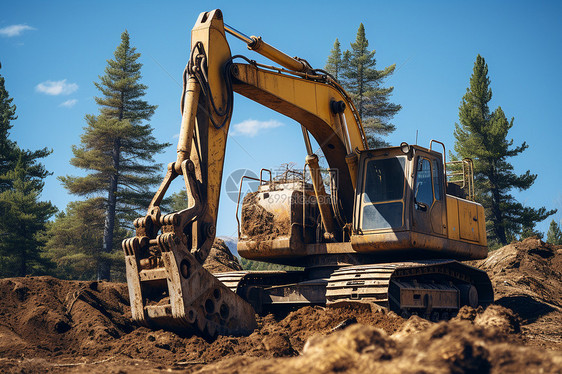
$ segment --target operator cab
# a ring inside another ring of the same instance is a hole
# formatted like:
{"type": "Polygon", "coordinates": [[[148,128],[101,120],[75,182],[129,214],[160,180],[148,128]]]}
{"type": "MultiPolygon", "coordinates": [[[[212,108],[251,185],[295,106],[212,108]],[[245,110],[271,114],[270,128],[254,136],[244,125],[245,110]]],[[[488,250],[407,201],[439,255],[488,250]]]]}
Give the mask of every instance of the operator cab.
{"type": "Polygon", "coordinates": [[[413,229],[423,232],[444,235],[445,217],[444,211],[445,205],[443,169],[441,154],[416,146],[406,148],[406,153],[399,147],[363,152],[360,161],[360,171],[356,201],[356,230],[360,232],[367,232],[391,229],[395,231],[413,229]]]}
{"type": "Polygon", "coordinates": [[[435,256],[435,252],[456,258],[468,258],[484,256],[486,241],[484,223],[484,213],[481,205],[459,197],[446,194],[447,187],[444,164],[442,154],[434,150],[404,143],[399,147],[395,147],[365,151],[360,154],[354,212],[352,244],[354,250],[361,252],[395,252],[401,250],[414,253],[418,256],[435,256]],[[461,230],[465,225],[469,228],[461,230]]]}

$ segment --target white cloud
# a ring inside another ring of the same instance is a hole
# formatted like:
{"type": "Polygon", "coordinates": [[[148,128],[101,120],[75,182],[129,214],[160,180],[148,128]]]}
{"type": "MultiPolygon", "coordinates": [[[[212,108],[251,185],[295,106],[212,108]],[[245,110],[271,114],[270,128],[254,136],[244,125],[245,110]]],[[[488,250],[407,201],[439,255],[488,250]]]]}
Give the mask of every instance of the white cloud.
{"type": "Polygon", "coordinates": [[[252,137],[256,136],[261,130],[280,127],[284,124],[275,120],[263,121],[248,119],[234,125],[233,127],[232,135],[242,135],[252,137]]]}
{"type": "Polygon", "coordinates": [[[75,99],[72,99],[65,101],[58,106],[69,108],[73,107],[77,102],[79,100],[75,99]]]}
{"type": "Polygon", "coordinates": [[[54,95],[54,96],[63,94],[66,95],[70,94],[74,92],[78,89],[78,85],[74,83],[66,83],[66,79],[59,81],[48,81],[40,83],[36,86],[36,91],[42,93],[49,95],[54,95]]]}
{"type": "Polygon", "coordinates": [[[0,29],[0,35],[6,37],[11,37],[18,36],[23,32],[27,30],[34,30],[36,29],[32,27],[27,25],[17,24],[19,25],[11,25],[0,29]]]}

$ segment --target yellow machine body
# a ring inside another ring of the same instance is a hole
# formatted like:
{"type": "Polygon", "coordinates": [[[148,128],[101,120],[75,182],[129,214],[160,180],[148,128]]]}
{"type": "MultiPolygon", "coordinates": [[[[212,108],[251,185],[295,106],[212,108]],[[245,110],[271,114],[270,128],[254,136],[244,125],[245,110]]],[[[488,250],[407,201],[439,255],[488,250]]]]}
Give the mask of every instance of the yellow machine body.
{"type": "MultiPolygon", "coordinates": [[[[284,205],[282,210],[269,206],[266,202],[281,200],[262,198],[269,195],[262,186],[256,197],[261,200],[261,207],[271,213],[278,227],[289,225],[295,229],[277,238],[269,237],[256,239],[242,231],[238,246],[239,255],[251,259],[297,265],[310,263],[306,256],[349,254],[369,254],[369,261],[385,262],[403,259],[449,258],[458,260],[481,259],[487,256],[487,247],[484,210],[480,204],[460,197],[447,194],[447,183],[445,179],[443,158],[440,153],[418,146],[412,146],[407,154],[397,147],[360,152],[351,237],[347,241],[333,242],[302,236],[302,228],[308,225],[302,221],[303,204],[284,205]],[[293,218],[287,222],[288,216],[293,218]]],[[[277,193],[289,196],[295,190],[279,184],[277,193]]],[[[283,198],[285,202],[291,198],[283,198]]],[[[276,188],[274,182],[271,188],[276,188]]],[[[242,225],[246,224],[243,218],[242,225]]]]}
{"type": "Polygon", "coordinates": [[[254,312],[269,308],[316,304],[323,305],[338,301],[361,300],[378,303],[401,313],[421,313],[432,318],[447,318],[463,305],[486,305],[494,299],[491,284],[485,273],[455,261],[484,258],[487,252],[483,208],[475,202],[447,193],[449,187],[441,154],[416,145],[369,150],[359,114],[348,94],[329,73],[312,68],[305,60],[288,56],[257,37],[249,37],[226,25],[219,9],[200,14],[192,32],[190,59],[184,72],[184,88],[181,101],[182,121],[176,161],[169,164],[167,172],[145,215],[135,220],[136,235],[123,242],[127,276],[133,319],[150,327],[187,330],[209,336],[220,334],[250,334],[256,326],[254,312]],[[260,181],[260,189],[244,198],[239,229],[239,254],[247,258],[305,267],[305,271],[283,272],[240,272],[213,274],[201,267],[215,239],[224,160],[235,92],[295,120],[301,127],[307,154],[305,162],[311,177],[309,185],[303,173],[298,179],[260,181]],[[187,193],[188,207],[165,215],[159,208],[171,183],[178,175],[182,177],[187,193]],[[244,40],[249,47],[282,67],[259,64],[244,57],[231,55],[226,32],[244,40]],[[310,135],[317,141],[329,167],[330,185],[327,192],[317,155],[312,151],[310,135]]]}

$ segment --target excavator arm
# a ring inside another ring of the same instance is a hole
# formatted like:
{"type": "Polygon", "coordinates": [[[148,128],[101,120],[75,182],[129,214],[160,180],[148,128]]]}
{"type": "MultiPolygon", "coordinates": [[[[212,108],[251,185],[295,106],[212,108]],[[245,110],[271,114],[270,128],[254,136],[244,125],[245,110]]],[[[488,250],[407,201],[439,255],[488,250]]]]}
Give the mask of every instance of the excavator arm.
{"type": "MultiPolygon", "coordinates": [[[[235,78],[234,91],[248,98],[297,121],[303,128],[305,139],[310,134],[316,139],[331,169],[338,170],[340,200],[343,206],[344,215],[347,222],[351,222],[356,172],[355,164],[356,158],[355,150],[365,150],[364,134],[353,113],[350,102],[344,94],[328,83],[263,69],[251,64],[233,64],[232,74],[235,78]],[[347,122],[355,125],[348,127],[347,122]],[[350,169],[348,162],[352,165],[350,169]]],[[[312,150],[308,148],[309,162],[314,158],[312,150]]]]}
{"type": "MultiPolygon", "coordinates": [[[[220,9],[200,14],[192,31],[191,54],[184,75],[184,89],[181,102],[182,118],[176,161],[169,164],[167,174],[150,204],[146,215],[135,220],[136,236],[123,242],[133,319],[149,326],[173,329],[189,329],[206,335],[227,334],[248,334],[255,328],[254,312],[251,306],[201,266],[214,242],[227,137],[233,108],[233,91],[238,93],[291,118],[301,124],[308,153],[307,162],[311,172],[315,193],[318,201],[325,193],[319,170],[318,159],[310,145],[309,132],[318,141],[330,167],[339,171],[342,212],[344,222],[351,222],[357,163],[357,152],[366,149],[366,140],[357,112],[347,94],[328,74],[312,69],[306,61],[288,56],[256,37],[248,37],[225,25],[220,9]],[[225,30],[247,42],[249,47],[285,68],[262,65],[244,58],[248,63],[235,63],[225,36],[225,30]],[[182,211],[165,214],[160,210],[160,205],[172,181],[179,176],[183,177],[188,197],[188,207],[182,211]]],[[[332,207],[325,203],[319,205],[327,239],[333,238],[338,228],[334,227],[332,207]]]]}

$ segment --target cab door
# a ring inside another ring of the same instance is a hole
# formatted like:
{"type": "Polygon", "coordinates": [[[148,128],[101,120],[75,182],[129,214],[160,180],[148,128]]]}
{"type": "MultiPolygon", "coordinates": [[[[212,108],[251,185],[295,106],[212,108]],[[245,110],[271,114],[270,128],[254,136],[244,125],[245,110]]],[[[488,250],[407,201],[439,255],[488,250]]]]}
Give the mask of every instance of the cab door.
{"type": "Polygon", "coordinates": [[[446,235],[445,229],[444,220],[446,216],[444,197],[443,180],[443,175],[440,163],[435,159],[425,156],[418,156],[416,160],[414,189],[413,204],[413,227],[415,231],[429,234],[446,235]]]}

